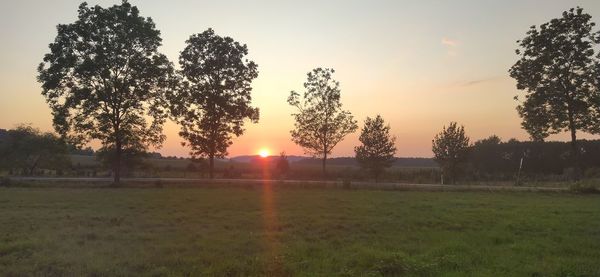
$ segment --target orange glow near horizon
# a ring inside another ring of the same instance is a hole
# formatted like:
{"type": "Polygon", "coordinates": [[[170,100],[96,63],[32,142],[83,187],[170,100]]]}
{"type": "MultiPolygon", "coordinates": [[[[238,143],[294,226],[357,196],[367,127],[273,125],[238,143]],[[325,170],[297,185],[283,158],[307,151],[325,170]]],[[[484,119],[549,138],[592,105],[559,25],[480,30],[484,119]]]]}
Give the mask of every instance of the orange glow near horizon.
{"type": "Polygon", "coordinates": [[[258,153],[260,157],[265,158],[269,156],[270,155],[270,151],[266,148],[261,148],[258,153]]]}

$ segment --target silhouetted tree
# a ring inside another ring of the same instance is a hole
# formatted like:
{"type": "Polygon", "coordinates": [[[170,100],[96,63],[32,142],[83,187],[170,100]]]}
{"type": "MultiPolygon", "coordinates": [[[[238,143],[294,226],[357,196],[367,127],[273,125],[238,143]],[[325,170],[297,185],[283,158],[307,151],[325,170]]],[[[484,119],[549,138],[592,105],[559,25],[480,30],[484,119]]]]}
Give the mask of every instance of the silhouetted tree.
{"type": "Polygon", "coordinates": [[[104,8],[99,6],[89,7],[85,2],[79,6],[78,18],[74,23],[58,25],[56,39],[49,45],[50,53],[46,54],[38,69],[39,73],[38,81],[42,83],[43,94],[51,109],[54,117],[53,122],[56,131],[74,143],[81,145],[93,139],[101,142],[104,150],[113,153],[114,183],[119,183],[124,148],[134,152],[144,150],[150,145],[159,147],[165,138],[162,132],[162,127],[167,115],[164,108],[164,90],[169,84],[172,67],[165,55],[159,53],[158,48],[161,44],[160,34],[151,18],[141,17],[137,8],[124,0],[121,5],[104,8]]]}
{"type": "Polygon", "coordinates": [[[39,130],[27,125],[21,125],[16,128],[9,130],[0,138],[0,168],[13,169],[17,169],[26,174],[33,175],[36,169],[40,168],[58,170],[66,168],[70,164],[70,160],[67,154],[67,146],[65,142],[55,135],[51,133],[42,133],[39,130]]]}
{"type": "Polygon", "coordinates": [[[176,120],[181,126],[180,134],[191,148],[190,154],[194,157],[209,157],[209,176],[214,179],[214,158],[224,158],[227,154],[227,149],[232,143],[232,137],[244,134],[244,120],[249,119],[255,123],[259,120],[259,110],[250,106],[251,102],[251,83],[258,75],[257,64],[247,59],[248,50],[246,45],[235,41],[229,37],[217,36],[211,28],[202,33],[193,35],[186,42],[186,48],[180,53],[179,61],[181,68],[180,73],[183,79],[180,88],[171,95],[172,113],[176,120]]]}
{"type": "Polygon", "coordinates": [[[304,148],[305,152],[314,156],[322,158],[322,169],[323,177],[326,177],[326,164],[327,156],[332,150],[346,135],[355,132],[358,126],[350,112],[342,110],[342,105],[340,101],[340,95],[339,82],[333,79],[332,75],[335,71],[331,69],[316,68],[307,74],[307,80],[304,84],[305,92],[300,96],[299,92],[292,91],[288,99],[288,103],[298,109],[298,113],[293,114],[295,121],[295,129],[291,131],[292,139],[294,142],[304,148]]]}
{"type": "Polygon", "coordinates": [[[440,165],[443,174],[447,174],[452,183],[456,182],[457,173],[460,164],[466,162],[469,144],[469,139],[465,134],[464,127],[462,126],[458,127],[456,122],[451,122],[447,128],[444,125],[442,132],[436,135],[432,143],[432,150],[434,154],[434,160],[440,165]]]}
{"type": "Polygon", "coordinates": [[[285,176],[289,171],[290,167],[289,162],[285,153],[286,152],[281,152],[276,162],[276,172],[281,176],[285,176]]]}
{"type": "Polygon", "coordinates": [[[594,24],[591,20],[591,16],[578,7],[562,13],[562,17],[554,19],[547,23],[542,24],[539,28],[532,26],[524,39],[518,41],[520,48],[515,51],[521,57],[510,69],[510,74],[517,82],[517,88],[526,92],[524,100],[517,108],[519,115],[523,118],[522,126],[534,140],[544,140],[548,135],[566,131],[570,131],[573,166],[579,171],[579,160],[580,150],[577,144],[577,131],[581,130],[593,133],[600,133],[600,126],[597,118],[598,114],[593,113],[594,107],[599,112],[600,98],[600,92],[593,79],[599,73],[594,71],[594,65],[599,61],[595,56],[595,51],[600,43],[600,32],[592,32],[594,24]]]}
{"type": "Polygon", "coordinates": [[[362,168],[365,169],[371,173],[377,182],[379,176],[384,170],[392,165],[395,159],[394,157],[396,150],[395,142],[396,138],[390,134],[390,126],[385,124],[383,118],[378,114],[374,119],[367,117],[365,124],[358,140],[363,144],[355,147],[356,158],[362,168]]]}

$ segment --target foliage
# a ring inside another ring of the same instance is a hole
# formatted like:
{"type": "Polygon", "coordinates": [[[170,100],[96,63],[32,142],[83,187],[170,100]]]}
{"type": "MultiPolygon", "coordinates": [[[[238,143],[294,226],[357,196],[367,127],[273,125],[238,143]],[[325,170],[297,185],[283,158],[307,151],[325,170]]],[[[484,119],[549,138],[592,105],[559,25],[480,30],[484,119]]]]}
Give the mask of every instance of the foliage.
{"type": "Polygon", "coordinates": [[[67,145],[68,151],[68,153],[72,155],[95,156],[95,152],[90,146],[84,147],[71,144],[69,144],[67,145]]]}
{"type": "MultiPolygon", "coordinates": [[[[146,164],[145,160],[148,158],[148,153],[140,150],[136,148],[126,148],[128,149],[123,149],[120,157],[121,161],[121,172],[122,176],[131,177],[132,172],[136,169],[144,167],[146,164]]],[[[96,153],[95,158],[101,163],[104,168],[110,168],[110,166],[114,164],[117,157],[115,148],[108,148],[104,147],[99,149],[96,153]]]]}
{"type": "Polygon", "coordinates": [[[67,156],[67,145],[58,137],[51,133],[43,133],[39,130],[27,125],[21,125],[14,129],[8,130],[0,139],[0,168],[15,169],[20,169],[23,174],[33,175],[38,168],[55,170],[62,169],[68,166],[70,162],[67,156]]]}
{"type": "Polygon", "coordinates": [[[444,125],[442,132],[436,135],[432,143],[432,150],[434,154],[434,158],[438,163],[444,172],[448,175],[450,182],[454,183],[455,182],[460,165],[466,161],[467,157],[469,143],[469,139],[465,134],[464,127],[462,126],[458,127],[456,122],[451,122],[447,128],[444,125]]]}
{"type": "Polygon", "coordinates": [[[586,183],[579,181],[581,182],[576,182],[572,185],[571,185],[569,189],[574,192],[578,193],[591,194],[595,194],[600,193],[600,187],[598,184],[586,182],[586,183]]]}
{"type": "Polygon", "coordinates": [[[377,182],[378,177],[384,170],[392,165],[394,161],[394,157],[396,150],[395,142],[396,138],[390,134],[390,126],[385,124],[383,118],[378,114],[374,119],[367,117],[365,124],[358,140],[363,144],[355,147],[356,158],[360,165],[374,176],[377,182]]]}
{"type": "Polygon", "coordinates": [[[165,111],[164,90],[170,86],[172,66],[165,56],[157,51],[161,43],[160,33],[151,18],[141,17],[137,8],[124,0],[121,5],[104,8],[97,6],[89,7],[85,2],[79,6],[78,18],[74,23],[58,25],[56,39],[49,45],[50,53],[46,54],[38,69],[38,81],[42,83],[43,94],[52,111],[54,117],[53,122],[56,131],[76,145],[81,145],[93,140],[100,140],[104,149],[115,149],[114,170],[115,182],[119,181],[121,165],[121,155],[123,151],[143,151],[149,146],[159,146],[165,138],[162,132],[162,127],[167,115],[165,111]]]}
{"type": "MultiPolygon", "coordinates": [[[[513,179],[518,169],[521,157],[523,160],[523,172],[528,175],[526,176],[545,179],[551,176],[564,175],[568,170],[571,164],[570,155],[570,144],[565,142],[551,141],[547,142],[533,141],[525,141],[521,142],[513,139],[506,142],[502,142],[494,138],[493,141],[486,139],[475,142],[469,149],[468,161],[471,171],[469,175],[476,180],[502,180],[513,179]]],[[[600,163],[600,140],[579,140],[578,144],[581,150],[580,161],[582,168],[586,169],[586,174],[588,178],[597,177],[594,172],[600,163]]]]}
{"type": "Polygon", "coordinates": [[[515,51],[520,58],[510,69],[510,74],[517,82],[517,89],[525,91],[524,101],[519,104],[517,111],[523,120],[522,125],[534,140],[543,140],[549,135],[566,131],[570,132],[574,162],[574,166],[578,167],[578,161],[579,149],[577,145],[577,131],[582,130],[591,133],[600,133],[600,123],[597,118],[600,110],[600,91],[594,78],[598,75],[594,68],[598,63],[599,59],[595,56],[595,50],[600,44],[600,33],[592,30],[595,25],[591,20],[591,16],[578,7],[562,13],[562,17],[554,19],[537,27],[533,25],[527,33],[526,37],[519,41],[519,48],[515,51]]]}
{"type": "Polygon", "coordinates": [[[298,92],[292,91],[287,101],[291,105],[297,108],[298,112],[293,114],[295,122],[295,128],[291,131],[292,141],[304,148],[305,152],[314,156],[322,158],[322,168],[323,174],[325,177],[327,155],[331,153],[332,149],[347,135],[354,132],[358,127],[356,122],[350,112],[342,110],[342,105],[340,101],[340,93],[339,82],[333,79],[332,74],[336,71],[326,68],[316,68],[307,74],[307,80],[304,84],[305,91],[301,96],[298,92]]]}
{"type": "Polygon", "coordinates": [[[290,169],[290,165],[286,155],[285,152],[281,152],[276,162],[275,168],[276,172],[279,176],[286,176],[290,169]]]}
{"type": "Polygon", "coordinates": [[[255,123],[259,120],[259,110],[250,106],[251,102],[251,83],[258,75],[257,64],[247,59],[248,51],[247,46],[235,41],[229,37],[222,37],[216,34],[211,28],[202,33],[193,35],[186,41],[186,46],[179,56],[181,83],[179,89],[170,94],[171,109],[174,117],[181,126],[180,134],[191,148],[191,156],[196,157],[208,157],[210,165],[209,171],[210,177],[214,177],[214,158],[224,158],[227,154],[227,149],[232,143],[233,136],[237,137],[244,133],[244,120],[249,119],[255,123]]]}

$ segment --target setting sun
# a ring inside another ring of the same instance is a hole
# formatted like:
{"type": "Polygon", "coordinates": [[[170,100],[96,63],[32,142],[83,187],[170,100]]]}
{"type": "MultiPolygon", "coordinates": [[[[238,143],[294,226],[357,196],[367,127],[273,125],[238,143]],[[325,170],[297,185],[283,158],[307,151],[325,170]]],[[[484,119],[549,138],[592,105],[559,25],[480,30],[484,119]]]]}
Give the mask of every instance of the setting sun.
{"type": "Polygon", "coordinates": [[[270,155],[270,151],[268,149],[264,148],[263,148],[259,150],[259,156],[263,158],[265,158],[269,156],[270,155]]]}

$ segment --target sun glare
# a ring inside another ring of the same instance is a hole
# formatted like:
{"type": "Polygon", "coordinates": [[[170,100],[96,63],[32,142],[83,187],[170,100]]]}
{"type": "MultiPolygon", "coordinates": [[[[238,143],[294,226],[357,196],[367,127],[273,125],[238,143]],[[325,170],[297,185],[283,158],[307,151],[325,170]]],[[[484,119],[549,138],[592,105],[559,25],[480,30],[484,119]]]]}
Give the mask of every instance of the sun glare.
{"type": "Polygon", "coordinates": [[[270,151],[268,149],[264,148],[263,148],[259,150],[259,156],[263,158],[265,158],[269,156],[270,155],[270,151]]]}

